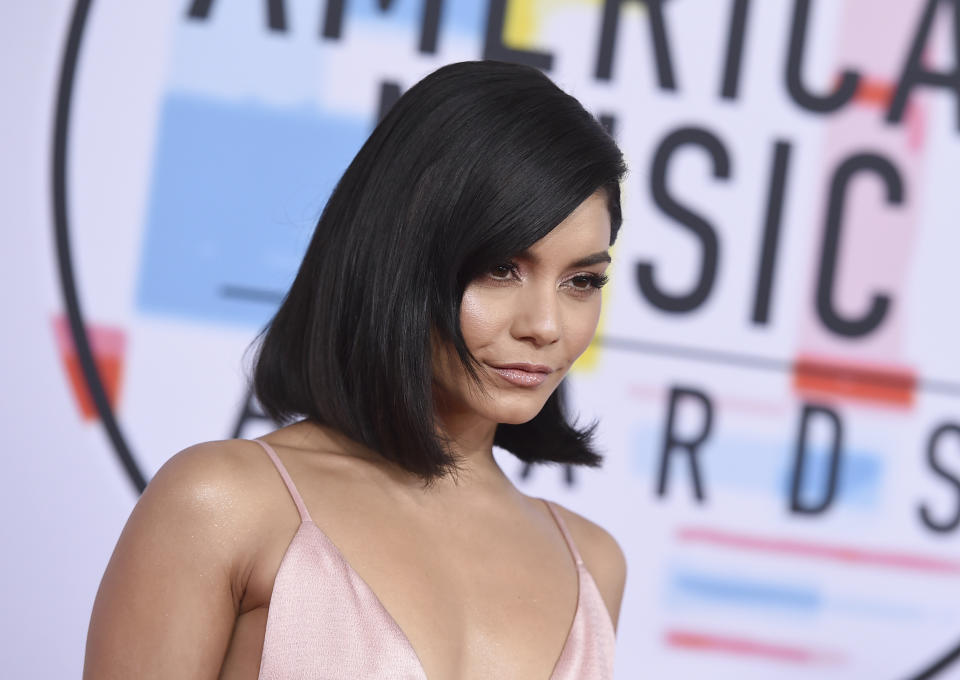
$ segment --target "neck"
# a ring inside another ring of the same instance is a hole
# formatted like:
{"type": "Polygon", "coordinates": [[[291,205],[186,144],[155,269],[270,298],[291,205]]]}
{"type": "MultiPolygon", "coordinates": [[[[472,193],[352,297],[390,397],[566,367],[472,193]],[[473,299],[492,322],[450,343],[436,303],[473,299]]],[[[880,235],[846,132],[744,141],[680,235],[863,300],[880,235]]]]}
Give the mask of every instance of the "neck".
{"type": "Polygon", "coordinates": [[[497,484],[509,482],[493,456],[493,444],[497,423],[480,418],[473,414],[445,414],[440,420],[440,429],[446,439],[451,450],[458,457],[460,471],[456,476],[439,480],[439,484],[462,488],[470,488],[478,485],[497,484]]]}
{"type": "MultiPolygon", "coordinates": [[[[493,443],[497,423],[478,417],[474,414],[447,412],[441,416],[438,428],[445,438],[449,447],[459,462],[458,471],[435,481],[431,487],[431,494],[444,494],[448,492],[458,495],[475,491],[484,493],[515,490],[513,484],[500,468],[493,455],[493,443]]],[[[283,429],[301,432],[297,445],[340,452],[344,454],[376,462],[385,461],[377,452],[366,448],[336,430],[302,420],[283,429]]],[[[423,489],[421,480],[396,468],[390,476],[397,482],[412,489],[423,489]]]]}

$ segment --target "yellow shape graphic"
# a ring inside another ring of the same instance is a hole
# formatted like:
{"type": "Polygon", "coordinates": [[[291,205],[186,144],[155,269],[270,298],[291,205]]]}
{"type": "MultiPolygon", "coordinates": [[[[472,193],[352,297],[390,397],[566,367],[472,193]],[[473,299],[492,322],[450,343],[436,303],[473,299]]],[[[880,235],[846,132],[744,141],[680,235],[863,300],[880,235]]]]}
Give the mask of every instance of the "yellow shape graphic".
{"type": "Polygon", "coordinates": [[[517,49],[534,49],[537,45],[537,40],[540,36],[542,21],[556,10],[572,6],[598,7],[602,4],[600,0],[508,0],[504,20],[503,41],[506,46],[517,49]]]}

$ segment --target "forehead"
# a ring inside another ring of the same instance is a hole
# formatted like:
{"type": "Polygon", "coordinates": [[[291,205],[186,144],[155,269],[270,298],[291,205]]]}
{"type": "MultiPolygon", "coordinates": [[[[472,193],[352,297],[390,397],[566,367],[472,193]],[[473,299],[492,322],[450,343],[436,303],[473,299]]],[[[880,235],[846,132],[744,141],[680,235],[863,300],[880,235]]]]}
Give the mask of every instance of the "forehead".
{"type": "Polygon", "coordinates": [[[597,191],[585,200],[556,227],[527,250],[527,254],[535,259],[568,259],[603,251],[609,247],[611,230],[610,217],[605,192],[597,191]]]}

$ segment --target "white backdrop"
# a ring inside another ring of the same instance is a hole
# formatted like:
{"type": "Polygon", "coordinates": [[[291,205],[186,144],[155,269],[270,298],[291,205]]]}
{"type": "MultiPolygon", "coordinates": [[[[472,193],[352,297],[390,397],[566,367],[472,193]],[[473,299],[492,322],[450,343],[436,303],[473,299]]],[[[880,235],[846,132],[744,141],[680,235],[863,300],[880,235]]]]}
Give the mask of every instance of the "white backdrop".
{"type": "Polygon", "coordinates": [[[139,487],[170,455],[198,441],[256,435],[273,428],[246,401],[241,354],[289,284],[329,190],[393,96],[445,62],[487,57],[534,62],[606,122],[628,157],[624,216],[598,339],[568,380],[574,406],[586,419],[599,418],[606,463],[601,471],[525,470],[506,453],[499,459],[524,491],[556,499],[610,529],[627,552],[629,575],[618,637],[618,678],[960,678],[960,388],[956,190],[960,169],[960,0],[676,0],[644,3],[591,0],[396,0],[382,11],[378,0],[132,3],[44,1],[0,8],[4,86],[2,178],[7,256],[0,273],[7,317],[2,396],[8,448],[3,513],[3,669],[8,677],[74,678],[80,673],[86,627],[97,584],[139,487]],[[434,25],[424,7],[441,10],[434,25]]]}

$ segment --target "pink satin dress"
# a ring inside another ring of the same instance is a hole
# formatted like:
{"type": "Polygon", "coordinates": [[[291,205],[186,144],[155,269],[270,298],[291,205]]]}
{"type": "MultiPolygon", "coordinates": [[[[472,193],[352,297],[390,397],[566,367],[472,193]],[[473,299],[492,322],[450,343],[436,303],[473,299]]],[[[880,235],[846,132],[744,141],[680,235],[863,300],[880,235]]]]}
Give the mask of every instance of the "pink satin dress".
{"type": "MultiPolygon", "coordinates": [[[[275,451],[265,441],[253,439],[263,447],[276,467],[299,511],[301,522],[285,553],[276,576],[270,601],[259,675],[260,680],[326,680],[331,679],[370,680],[428,680],[423,667],[409,640],[369,586],[352,568],[334,544],[312,520],[298,491],[275,451]]],[[[579,589],[575,617],[549,680],[606,680],[613,677],[615,635],[611,619],[594,580],[585,566],[564,522],[550,502],[544,501],[561,532],[576,565],[579,589]]]]}

